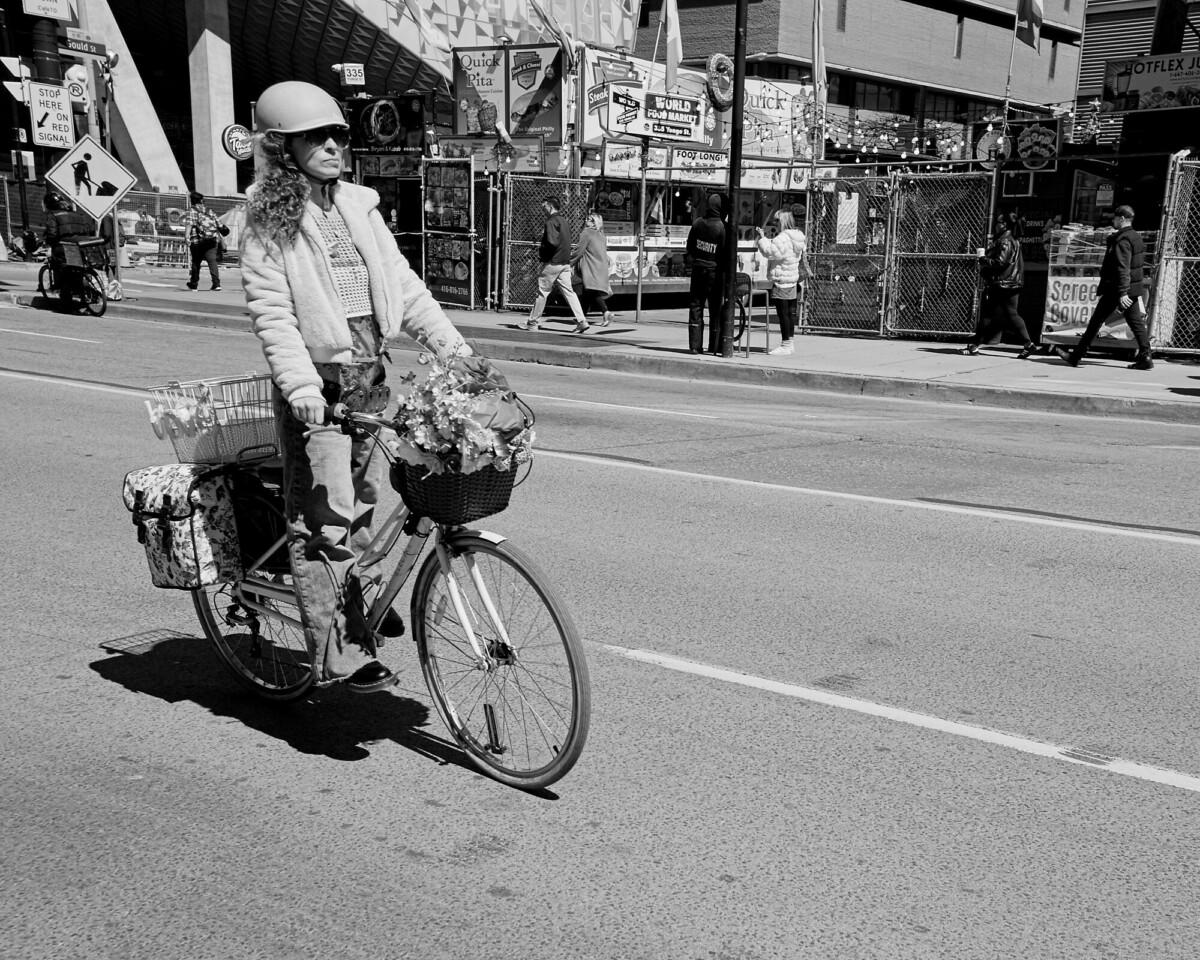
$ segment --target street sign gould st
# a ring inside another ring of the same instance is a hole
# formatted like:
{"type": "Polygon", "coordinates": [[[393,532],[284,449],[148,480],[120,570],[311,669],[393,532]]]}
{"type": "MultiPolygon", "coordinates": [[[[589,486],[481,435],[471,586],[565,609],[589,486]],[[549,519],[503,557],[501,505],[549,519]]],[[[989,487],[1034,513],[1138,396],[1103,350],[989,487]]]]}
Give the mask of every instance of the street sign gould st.
{"type": "Polygon", "coordinates": [[[35,81],[29,83],[31,118],[34,144],[60,149],[69,149],[75,144],[73,115],[67,88],[59,85],[35,81]]]}
{"type": "Polygon", "coordinates": [[[101,60],[106,60],[108,55],[106,45],[91,35],[79,30],[67,28],[65,40],[60,39],[60,52],[68,56],[85,57],[101,60]]]}
{"type": "Polygon", "coordinates": [[[98,220],[105,216],[134,185],[137,179],[107,152],[99,142],[89,135],[85,135],[45,176],[46,181],[71,200],[82,210],[98,220]]]}

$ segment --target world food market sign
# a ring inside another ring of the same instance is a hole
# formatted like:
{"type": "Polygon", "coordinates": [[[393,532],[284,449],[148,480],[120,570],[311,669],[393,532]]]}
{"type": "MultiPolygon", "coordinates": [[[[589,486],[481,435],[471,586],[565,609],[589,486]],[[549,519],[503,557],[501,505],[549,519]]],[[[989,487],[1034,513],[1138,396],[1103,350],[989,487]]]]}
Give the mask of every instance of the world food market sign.
{"type": "Polygon", "coordinates": [[[1103,97],[1101,104],[1101,112],[1124,112],[1180,108],[1200,105],[1200,55],[1193,52],[1110,60],[1106,62],[1103,97]]]}
{"type": "Polygon", "coordinates": [[[694,142],[701,140],[704,120],[703,104],[700,99],[664,93],[644,92],[635,88],[613,86],[609,88],[608,111],[608,132],[614,135],[631,135],[665,141],[694,142]]]}

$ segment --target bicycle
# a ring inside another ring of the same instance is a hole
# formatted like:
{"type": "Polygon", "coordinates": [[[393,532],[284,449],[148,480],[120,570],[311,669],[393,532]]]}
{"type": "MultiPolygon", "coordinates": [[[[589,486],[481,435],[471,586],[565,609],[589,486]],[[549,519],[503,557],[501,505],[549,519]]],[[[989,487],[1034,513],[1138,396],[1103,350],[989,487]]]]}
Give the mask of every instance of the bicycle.
{"type": "MultiPolygon", "coordinates": [[[[431,519],[411,510],[402,500],[382,523],[359,563],[364,569],[386,562],[406,536],[397,563],[365,615],[375,632],[416,566],[427,542],[433,547],[417,572],[411,595],[409,623],[426,685],[442,722],[475,767],[502,783],[524,789],[539,789],[557,781],[573,767],[585,745],[590,719],[590,680],[581,642],[568,608],[535,561],[501,535],[431,519]]],[[[245,576],[238,582],[194,589],[192,598],[203,629],[222,662],[245,688],[271,701],[286,702],[306,696],[315,682],[292,585],[278,459],[243,460],[229,465],[245,562],[245,576]]],[[[340,429],[346,432],[393,429],[392,422],[382,415],[351,413],[335,406],[329,410],[331,425],[312,429],[340,429]]],[[[392,483],[403,492],[403,468],[374,431],[376,443],[390,462],[392,483]]]]}
{"type": "Polygon", "coordinates": [[[104,315],[108,302],[107,281],[108,241],[100,238],[93,240],[66,240],[62,242],[64,261],[48,260],[41,268],[38,275],[38,293],[44,297],[57,292],[62,306],[70,308],[73,298],[78,300],[83,309],[91,315],[98,317],[104,315]]]}
{"type": "Polygon", "coordinates": [[[734,343],[738,342],[745,333],[748,323],[748,304],[752,289],[752,281],[749,274],[740,272],[735,274],[734,290],[736,310],[731,311],[731,338],[734,343]]]}

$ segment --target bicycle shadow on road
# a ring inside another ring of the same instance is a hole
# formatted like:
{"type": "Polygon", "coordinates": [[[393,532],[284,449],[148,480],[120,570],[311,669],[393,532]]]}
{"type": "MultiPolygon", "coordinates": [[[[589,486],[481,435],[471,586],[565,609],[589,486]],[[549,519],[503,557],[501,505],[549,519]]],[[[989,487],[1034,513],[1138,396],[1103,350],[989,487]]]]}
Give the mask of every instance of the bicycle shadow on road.
{"type": "Polygon", "coordinates": [[[278,704],[265,701],[241,690],[217,661],[206,640],[170,631],[155,631],[102,646],[111,654],[88,665],[99,675],[134,692],[150,695],[169,703],[191,701],[216,716],[229,718],[285,743],[300,753],[324,756],[338,761],[357,761],[370,757],[369,744],[388,739],[438,764],[456,766],[477,774],[457,746],[424,730],[435,718],[426,704],[390,691],[360,696],[338,688],[316,689],[300,701],[278,704]]]}

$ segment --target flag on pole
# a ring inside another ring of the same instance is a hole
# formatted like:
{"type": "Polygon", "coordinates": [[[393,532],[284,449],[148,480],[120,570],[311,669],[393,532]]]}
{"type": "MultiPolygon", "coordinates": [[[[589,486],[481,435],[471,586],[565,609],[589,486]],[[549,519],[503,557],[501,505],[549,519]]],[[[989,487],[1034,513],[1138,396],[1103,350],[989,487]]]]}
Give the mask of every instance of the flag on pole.
{"type": "Polygon", "coordinates": [[[436,27],[418,0],[405,0],[405,4],[410,14],[418,26],[419,36],[419,54],[423,59],[432,53],[439,58],[447,56],[451,53],[451,48],[445,32],[436,27]]]}
{"type": "Polygon", "coordinates": [[[812,135],[814,158],[820,160],[824,158],[825,120],[827,97],[827,79],[823,41],[823,0],[813,0],[813,23],[812,48],[814,99],[814,111],[812,135]]]}
{"type": "Polygon", "coordinates": [[[561,25],[555,16],[536,0],[528,0],[528,5],[543,22],[563,51],[565,59],[565,68],[570,69],[574,62],[574,48],[571,38],[561,25]]]}
{"type": "Polygon", "coordinates": [[[1017,0],[1017,9],[1015,31],[1017,39],[1037,50],[1040,56],[1040,33],[1043,21],[1043,0],[1017,0]]]}
{"type": "Polygon", "coordinates": [[[664,0],[661,13],[662,21],[666,38],[666,87],[668,91],[676,87],[678,76],[678,69],[682,59],[683,51],[681,31],[676,0],[664,0]]]}

